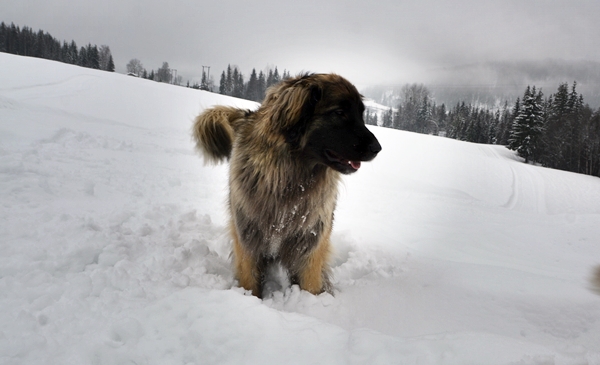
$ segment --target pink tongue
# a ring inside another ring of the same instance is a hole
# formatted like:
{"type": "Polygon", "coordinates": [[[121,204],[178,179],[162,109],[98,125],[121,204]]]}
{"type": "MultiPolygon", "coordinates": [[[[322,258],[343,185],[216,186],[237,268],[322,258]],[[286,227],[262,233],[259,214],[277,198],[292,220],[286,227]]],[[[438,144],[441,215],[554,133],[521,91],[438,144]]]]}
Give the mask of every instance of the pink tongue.
{"type": "Polygon", "coordinates": [[[359,161],[350,161],[350,165],[356,170],[358,170],[361,166],[361,162],[359,161]]]}

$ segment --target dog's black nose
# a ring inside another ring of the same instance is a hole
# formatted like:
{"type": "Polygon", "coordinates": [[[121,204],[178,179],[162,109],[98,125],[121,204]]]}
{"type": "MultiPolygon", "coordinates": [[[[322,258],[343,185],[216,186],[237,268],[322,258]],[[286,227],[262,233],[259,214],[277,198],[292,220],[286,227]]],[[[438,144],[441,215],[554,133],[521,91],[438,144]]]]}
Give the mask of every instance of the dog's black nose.
{"type": "Polygon", "coordinates": [[[376,154],[379,153],[382,149],[382,148],[378,141],[375,139],[369,146],[369,151],[376,154]]]}

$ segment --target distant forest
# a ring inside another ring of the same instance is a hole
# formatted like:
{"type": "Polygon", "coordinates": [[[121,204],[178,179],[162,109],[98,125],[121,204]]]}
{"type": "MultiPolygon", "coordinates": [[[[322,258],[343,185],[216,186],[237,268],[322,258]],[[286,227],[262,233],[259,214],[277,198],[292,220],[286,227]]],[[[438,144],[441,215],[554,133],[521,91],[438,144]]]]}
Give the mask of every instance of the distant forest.
{"type": "Polygon", "coordinates": [[[515,151],[528,162],[539,164],[546,167],[596,176],[600,176],[600,109],[594,110],[584,103],[583,95],[577,93],[575,81],[570,88],[566,83],[559,85],[557,92],[545,98],[541,90],[528,86],[523,95],[512,106],[505,102],[503,107],[494,109],[484,106],[477,106],[460,102],[448,110],[444,104],[437,106],[426,86],[417,84],[405,85],[402,91],[402,99],[395,110],[391,108],[379,115],[367,110],[365,117],[366,122],[370,124],[420,133],[445,136],[451,138],[476,143],[504,145],[515,151]]]}
{"type": "Polygon", "coordinates": [[[278,83],[282,80],[292,77],[288,71],[284,70],[281,76],[276,66],[274,69],[269,68],[266,74],[261,70],[257,75],[256,69],[252,69],[248,82],[244,82],[244,77],[237,67],[232,68],[229,64],[227,70],[222,72],[219,85],[219,93],[222,94],[254,101],[260,102],[264,99],[266,91],[269,87],[278,83]]]}
{"type": "MultiPolygon", "coordinates": [[[[280,82],[282,80],[290,77],[290,73],[286,70],[280,75],[277,67],[271,68],[267,68],[264,73],[262,70],[257,73],[254,67],[247,82],[244,80],[244,76],[237,66],[228,65],[227,69],[222,72],[218,88],[218,93],[225,95],[260,102],[264,99],[266,91],[269,87],[280,82]]],[[[163,62],[162,66],[157,70],[147,71],[140,60],[134,58],[127,63],[126,68],[129,75],[135,76],[160,82],[171,83],[177,85],[181,85],[181,76],[175,75],[175,70],[171,69],[168,62],[163,62]]],[[[201,82],[190,85],[189,80],[186,86],[191,88],[214,92],[216,91],[212,79],[203,68],[201,82]]]]}
{"type": "MultiPolygon", "coordinates": [[[[154,69],[149,72],[144,68],[142,63],[139,59],[135,58],[130,60],[126,66],[127,71],[128,75],[142,78],[159,82],[167,83],[171,83],[175,85],[180,85],[183,77],[176,75],[176,70],[172,69],[167,62],[163,62],[161,67],[155,71],[154,69]]],[[[189,88],[189,81],[188,86],[189,88]]]]}
{"type": "Polygon", "coordinates": [[[114,72],[115,68],[114,62],[109,47],[105,45],[99,47],[89,44],[80,48],[79,49],[75,42],[60,41],[42,30],[34,31],[30,28],[25,26],[22,29],[13,23],[9,26],[2,22],[0,25],[0,52],[46,59],[80,66],[90,68],[114,72]]]}
{"type": "MultiPolygon", "coordinates": [[[[560,84],[556,93],[545,98],[541,90],[528,85],[523,96],[510,106],[507,100],[501,108],[492,108],[485,106],[475,106],[461,101],[448,110],[445,104],[437,105],[428,88],[421,84],[404,85],[401,100],[396,108],[390,108],[382,113],[367,109],[364,120],[369,124],[426,134],[439,135],[459,140],[476,143],[504,145],[518,153],[527,163],[531,162],[547,167],[596,176],[600,176],[600,109],[594,110],[584,103],[583,95],[577,92],[577,85],[575,81],[570,88],[566,83],[560,84]]],[[[277,68],[268,72],[267,77],[261,70],[257,76],[254,68],[248,81],[244,83],[244,77],[237,67],[228,66],[227,70],[222,72],[220,82],[219,93],[259,102],[263,100],[268,87],[291,76],[286,70],[280,78],[277,68]]]]}
{"type": "MultiPolygon", "coordinates": [[[[570,88],[566,83],[560,84],[556,93],[545,98],[541,90],[528,85],[523,96],[510,106],[507,100],[501,108],[492,108],[485,106],[475,106],[461,101],[449,109],[443,104],[437,105],[429,90],[422,84],[404,85],[401,100],[397,106],[381,113],[367,109],[364,120],[369,124],[426,134],[439,135],[459,140],[477,143],[504,145],[518,153],[527,163],[531,162],[547,167],[596,176],[600,176],[600,109],[594,110],[584,103],[583,95],[576,92],[577,84],[575,81],[570,88]]],[[[228,66],[227,70],[222,72],[220,82],[219,93],[260,102],[264,99],[266,88],[291,76],[286,70],[280,78],[277,69],[269,71],[267,77],[261,70],[257,76],[254,68],[249,79],[246,83],[241,72],[235,67],[228,66]]]]}
{"type": "MultiPolygon", "coordinates": [[[[421,84],[404,85],[397,107],[381,112],[367,109],[364,120],[369,124],[426,134],[438,135],[468,142],[503,145],[515,151],[529,163],[535,163],[547,167],[596,176],[600,176],[600,109],[595,110],[585,103],[583,96],[577,92],[577,82],[570,86],[565,83],[559,85],[555,93],[545,97],[540,88],[528,86],[523,95],[510,105],[507,100],[500,109],[460,102],[449,108],[445,104],[437,105],[429,89],[421,84]]],[[[0,25],[0,52],[48,59],[85,67],[113,72],[115,67],[109,47],[92,45],[78,47],[75,42],[59,41],[43,30],[34,31],[28,27],[8,26],[3,21],[0,25]]],[[[291,76],[285,69],[281,75],[276,67],[257,72],[253,69],[247,82],[238,67],[229,65],[221,74],[218,90],[221,94],[260,102],[264,99],[267,88],[291,76]]],[[[147,72],[138,59],[133,59],[126,65],[129,74],[161,82],[181,85],[181,78],[165,61],[159,70],[147,72]]],[[[203,69],[201,83],[186,86],[209,91],[216,91],[211,78],[203,69]]]]}

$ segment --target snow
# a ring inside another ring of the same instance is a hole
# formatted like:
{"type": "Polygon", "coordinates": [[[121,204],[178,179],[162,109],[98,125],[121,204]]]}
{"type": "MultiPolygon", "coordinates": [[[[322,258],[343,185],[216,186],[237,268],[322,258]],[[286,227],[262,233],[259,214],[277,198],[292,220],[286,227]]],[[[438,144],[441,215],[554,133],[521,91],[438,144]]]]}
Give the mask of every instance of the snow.
{"type": "Polygon", "coordinates": [[[0,53],[0,363],[5,364],[395,364],[600,364],[600,297],[589,290],[589,278],[600,257],[600,179],[524,164],[504,147],[480,145],[370,126],[384,148],[380,156],[343,180],[332,240],[337,253],[333,265],[335,295],[314,296],[295,287],[283,288],[261,302],[238,288],[232,274],[226,212],[227,165],[206,166],[194,151],[190,133],[192,119],[204,108],[219,103],[255,109],[256,104],[210,93],[52,62],[0,53]]]}
{"type": "Polygon", "coordinates": [[[380,104],[374,101],[373,99],[365,98],[363,101],[366,108],[367,108],[378,113],[378,114],[382,114],[383,112],[387,111],[391,108],[390,107],[380,104]]]}
{"type": "Polygon", "coordinates": [[[387,106],[378,103],[373,100],[374,99],[365,98],[363,101],[367,112],[368,112],[377,116],[377,120],[379,125],[381,124],[384,116],[385,112],[387,112],[391,109],[395,111],[397,111],[396,110],[387,106]]]}

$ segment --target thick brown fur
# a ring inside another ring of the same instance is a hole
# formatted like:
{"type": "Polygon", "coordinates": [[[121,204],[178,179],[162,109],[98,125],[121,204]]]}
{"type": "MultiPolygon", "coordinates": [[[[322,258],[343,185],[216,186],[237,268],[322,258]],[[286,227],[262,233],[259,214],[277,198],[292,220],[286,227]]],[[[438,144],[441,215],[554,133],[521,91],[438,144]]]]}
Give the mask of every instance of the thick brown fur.
{"type": "Polygon", "coordinates": [[[365,126],[362,116],[364,109],[361,97],[354,86],[342,77],[332,74],[306,74],[284,81],[269,89],[262,105],[255,111],[241,110],[233,107],[217,106],[207,110],[195,119],[193,133],[198,148],[208,162],[220,162],[226,159],[230,162],[229,191],[230,225],[233,242],[233,256],[236,275],[240,285],[261,298],[267,266],[279,262],[287,271],[291,282],[312,293],[332,292],[329,263],[331,251],[330,241],[340,173],[347,174],[357,171],[361,162],[373,159],[381,149],[377,140],[365,126]]]}

